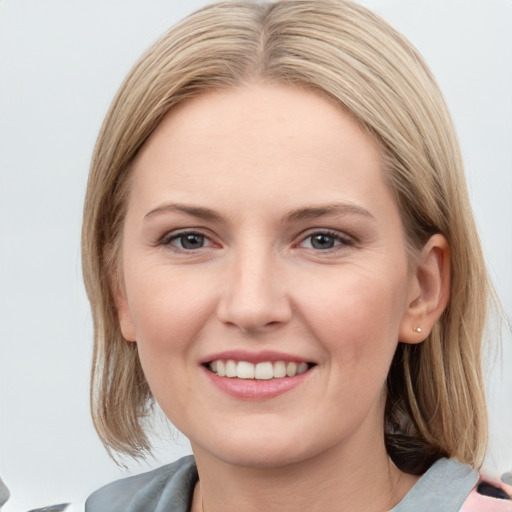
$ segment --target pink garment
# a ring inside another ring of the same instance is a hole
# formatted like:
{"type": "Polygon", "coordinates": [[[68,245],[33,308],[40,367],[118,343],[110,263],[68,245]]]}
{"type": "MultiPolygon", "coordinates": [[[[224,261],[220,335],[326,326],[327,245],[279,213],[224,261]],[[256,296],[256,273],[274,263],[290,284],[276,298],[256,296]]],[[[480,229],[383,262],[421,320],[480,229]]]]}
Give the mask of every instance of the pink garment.
{"type": "MultiPolygon", "coordinates": [[[[507,500],[499,499],[482,495],[478,493],[474,488],[460,510],[460,512],[512,512],[512,500],[507,500]]],[[[485,481],[503,489],[507,494],[511,495],[512,488],[501,483],[484,478],[480,481],[485,481]]]]}

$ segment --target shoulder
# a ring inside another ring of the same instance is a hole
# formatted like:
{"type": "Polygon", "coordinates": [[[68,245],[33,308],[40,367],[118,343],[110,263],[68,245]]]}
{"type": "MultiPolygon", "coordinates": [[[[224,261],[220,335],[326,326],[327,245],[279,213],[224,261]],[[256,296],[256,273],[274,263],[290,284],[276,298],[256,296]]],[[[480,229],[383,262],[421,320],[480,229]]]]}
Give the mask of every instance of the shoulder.
{"type": "Polygon", "coordinates": [[[85,506],[85,512],[140,512],[148,510],[166,510],[178,512],[188,511],[193,491],[198,478],[195,460],[191,455],[170,464],[149,472],[116,481],[101,488],[92,494],[87,500],[85,506]]]}

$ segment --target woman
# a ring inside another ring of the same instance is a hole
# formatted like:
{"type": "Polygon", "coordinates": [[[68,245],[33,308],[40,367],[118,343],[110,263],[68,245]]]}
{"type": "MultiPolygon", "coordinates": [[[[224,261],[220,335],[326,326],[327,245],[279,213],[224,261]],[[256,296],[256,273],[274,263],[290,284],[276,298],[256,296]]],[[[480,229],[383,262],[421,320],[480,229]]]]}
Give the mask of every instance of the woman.
{"type": "Polygon", "coordinates": [[[96,325],[92,390],[93,416],[98,433],[109,450],[140,457],[151,449],[143,427],[154,399],[171,421],[190,439],[195,456],[146,474],[112,484],[89,497],[86,510],[181,510],[203,511],[257,510],[454,510],[511,510],[509,500],[477,497],[478,469],[485,451],[487,423],[480,362],[481,340],[490,288],[467,196],[457,142],[442,96],[420,56],[400,34],[371,12],[348,1],[299,1],[264,4],[228,2],[201,9],[167,34],[146,53],[125,80],[105,120],[93,158],[84,213],[83,248],[84,275],[96,325]]]}

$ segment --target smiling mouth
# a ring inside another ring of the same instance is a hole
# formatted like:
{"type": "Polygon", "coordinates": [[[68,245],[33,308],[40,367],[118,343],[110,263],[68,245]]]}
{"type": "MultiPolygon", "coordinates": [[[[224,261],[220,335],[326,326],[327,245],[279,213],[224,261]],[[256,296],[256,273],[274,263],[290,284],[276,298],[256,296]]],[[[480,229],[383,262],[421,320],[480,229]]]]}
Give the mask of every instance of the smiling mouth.
{"type": "Polygon", "coordinates": [[[223,360],[219,359],[210,362],[205,365],[208,370],[221,377],[255,380],[265,380],[278,379],[300,375],[308,371],[315,365],[313,363],[299,362],[301,363],[290,361],[260,362],[255,364],[247,361],[223,360]]]}

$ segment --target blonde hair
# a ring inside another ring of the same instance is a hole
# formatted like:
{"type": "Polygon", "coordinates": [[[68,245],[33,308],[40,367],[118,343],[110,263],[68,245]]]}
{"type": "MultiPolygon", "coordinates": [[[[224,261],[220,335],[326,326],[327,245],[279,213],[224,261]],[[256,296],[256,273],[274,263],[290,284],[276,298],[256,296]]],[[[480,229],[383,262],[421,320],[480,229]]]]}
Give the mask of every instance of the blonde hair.
{"type": "Polygon", "coordinates": [[[93,314],[95,338],[91,386],[92,414],[96,429],[108,450],[140,457],[151,448],[143,423],[152,406],[152,396],[138,359],[136,344],[126,342],[120,333],[115,302],[117,266],[132,160],[167,112],[183,100],[213,89],[238,87],[255,80],[290,84],[315,91],[334,100],[378,140],[386,156],[388,181],[396,195],[410,248],[420,248],[433,233],[443,233],[451,247],[451,297],[448,306],[428,338],[420,345],[399,345],[389,373],[385,425],[388,453],[405,472],[423,473],[436,458],[446,455],[478,467],[482,462],[487,439],[487,418],[481,367],[481,345],[490,287],[466,189],[459,146],[442,94],[420,55],[407,40],[373,12],[346,0],[286,0],[273,3],[223,2],[203,8],[169,31],[146,52],[125,79],[107,114],[94,151],[85,202],[82,245],[84,279],[93,314]]]}

